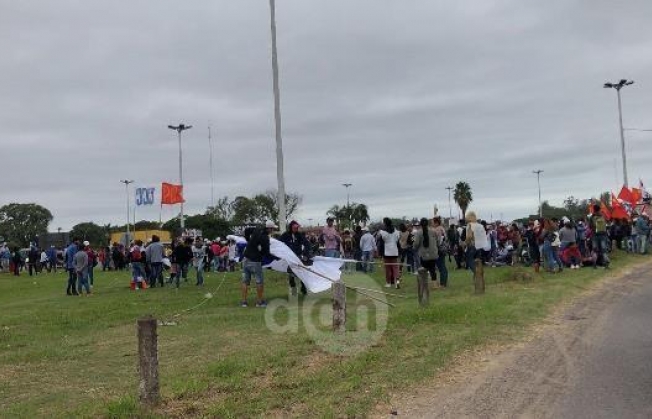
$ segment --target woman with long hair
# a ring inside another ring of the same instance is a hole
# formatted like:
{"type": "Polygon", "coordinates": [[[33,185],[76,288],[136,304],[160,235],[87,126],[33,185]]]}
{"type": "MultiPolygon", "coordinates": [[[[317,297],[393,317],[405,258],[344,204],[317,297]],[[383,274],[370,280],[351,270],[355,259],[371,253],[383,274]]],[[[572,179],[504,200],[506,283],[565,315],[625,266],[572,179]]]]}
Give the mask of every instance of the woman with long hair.
{"type": "Polygon", "coordinates": [[[399,250],[398,242],[400,237],[399,232],[395,229],[391,220],[387,217],[383,219],[384,230],[380,230],[378,234],[384,245],[383,248],[383,259],[385,266],[385,272],[386,282],[385,287],[389,288],[393,286],[400,287],[398,262],[399,250]]]}
{"type": "Polygon", "coordinates": [[[440,286],[445,289],[447,286],[448,273],[446,263],[446,258],[449,249],[446,231],[441,224],[441,217],[436,217],[433,219],[434,231],[437,237],[437,243],[439,254],[439,258],[437,258],[436,263],[440,276],[440,286]]]}
{"type": "Polygon", "coordinates": [[[421,267],[428,271],[434,284],[437,279],[437,260],[444,257],[439,255],[438,244],[438,237],[434,228],[430,228],[428,220],[425,218],[420,219],[420,227],[416,232],[414,239],[414,248],[421,263],[421,267]]]}

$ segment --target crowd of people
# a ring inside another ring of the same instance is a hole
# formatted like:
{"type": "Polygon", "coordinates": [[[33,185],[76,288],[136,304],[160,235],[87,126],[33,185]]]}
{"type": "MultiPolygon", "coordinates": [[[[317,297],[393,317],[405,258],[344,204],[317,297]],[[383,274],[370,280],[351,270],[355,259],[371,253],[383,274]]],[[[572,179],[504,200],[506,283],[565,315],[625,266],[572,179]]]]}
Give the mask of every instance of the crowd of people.
{"type": "MultiPolygon", "coordinates": [[[[145,243],[138,239],[127,246],[116,243],[94,251],[89,242],[75,238],[65,249],[39,249],[34,243],[27,249],[9,249],[5,243],[0,248],[0,268],[18,275],[25,269],[31,276],[64,268],[68,276],[66,294],[71,295],[92,294],[95,268],[100,264],[102,270],[130,270],[133,289],[162,287],[169,283],[179,288],[182,282],[188,282],[189,270],[194,271],[195,286],[204,286],[204,272],[231,272],[242,268],[241,291],[241,307],[248,307],[248,293],[253,278],[256,286],[256,307],[265,307],[264,288],[264,268],[276,257],[270,253],[270,236],[284,243],[307,265],[315,255],[345,259],[344,271],[374,272],[376,264],[382,262],[386,287],[400,288],[401,280],[406,274],[416,274],[419,268],[427,270],[434,288],[445,290],[448,285],[448,267],[475,271],[477,262],[491,267],[520,265],[531,266],[537,272],[557,273],[565,269],[610,267],[609,253],[615,248],[634,253],[646,253],[651,240],[650,220],[647,214],[634,214],[631,220],[608,220],[596,205],[588,216],[574,221],[566,217],[532,219],[525,223],[506,224],[479,220],[474,212],[468,212],[463,220],[445,227],[438,216],[399,222],[396,227],[391,218],[384,218],[382,224],[373,229],[367,226],[339,229],[332,218],[327,218],[326,225],[317,232],[305,233],[297,221],[290,222],[286,232],[279,233],[275,224],[269,220],[264,226],[246,228],[243,235],[210,240],[199,237],[183,237],[164,245],[156,234],[145,243]]],[[[288,269],[288,283],[291,295],[307,294],[305,286],[288,269]]]]}

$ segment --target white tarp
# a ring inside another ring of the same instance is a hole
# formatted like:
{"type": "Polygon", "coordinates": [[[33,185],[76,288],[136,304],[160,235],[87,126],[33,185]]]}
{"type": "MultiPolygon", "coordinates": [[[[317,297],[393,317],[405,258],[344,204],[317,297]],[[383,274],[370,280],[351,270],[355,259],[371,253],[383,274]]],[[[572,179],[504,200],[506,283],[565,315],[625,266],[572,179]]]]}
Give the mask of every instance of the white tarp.
{"type": "Polygon", "coordinates": [[[322,275],[333,281],[339,281],[341,274],[340,268],[341,268],[345,260],[335,258],[317,257],[313,258],[313,265],[308,267],[312,272],[300,267],[305,266],[297,255],[285,244],[277,239],[270,238],[270,253],[279,258],[279,259],[265,266],[280,272],[286,272],[289,266],[292,271],[305,285],[308,290],[312,293],[317,293],[330,290],[333,282],[319,276],[322,275]]]}

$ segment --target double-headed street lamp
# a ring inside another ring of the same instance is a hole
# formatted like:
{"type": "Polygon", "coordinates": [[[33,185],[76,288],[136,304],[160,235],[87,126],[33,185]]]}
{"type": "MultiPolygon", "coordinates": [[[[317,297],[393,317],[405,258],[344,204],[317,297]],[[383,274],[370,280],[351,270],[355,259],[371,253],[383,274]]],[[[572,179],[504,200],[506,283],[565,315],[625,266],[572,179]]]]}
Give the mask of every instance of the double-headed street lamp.
{"type": "Polygon", "coordinates": [[[448,187],[444,188],[448,190],[448,195],[449,213],[449,223],[450,223],[452,219],[452,215],[451,196],[451,192],[453,189],[453,187],[447,186],[448,187]]]}
{"type": "MultiPolygon", "coordinates": [[[[179,153],[179,183],[183,192],[183,183],[182,160],[181,133],[185,130],[191,129],[193,127],[190,125],[179,124],[178,126],[168,125],[169,129],[177,131],[178,135],[179,153]]],[[[180,223],[181,229],[185,229],[184,210],[184,202],[180,202],[180,223]]],[[[184,193],[185,196],[185,190],[184,193]]]]}
{"type": "Polygon", "coordinates": [[[120,182],[125,184],[126,196],[126,228],[125,245],[126,249],[129,245],[130,235],[130,226],[129,228],[130,220],[130,216],[129,193],[129,184],[134,183],[134,180],[121,180],[120,182]]]}
{"type": "Polygon", "coordinates": [[[625,79],[621,79],[618,83],[605,83],[603,87],[606,88],[612,88],[617,91],[617,95],[619,118],[620,135],[621,143],[622,162],[623,168],[623,175],[624,185],[628,188],[628,177],[627,172],[626,157],[625,144],[622,111],[621,98],[620,91],[624,86],[632,85],[634,81],[625,79]]]}

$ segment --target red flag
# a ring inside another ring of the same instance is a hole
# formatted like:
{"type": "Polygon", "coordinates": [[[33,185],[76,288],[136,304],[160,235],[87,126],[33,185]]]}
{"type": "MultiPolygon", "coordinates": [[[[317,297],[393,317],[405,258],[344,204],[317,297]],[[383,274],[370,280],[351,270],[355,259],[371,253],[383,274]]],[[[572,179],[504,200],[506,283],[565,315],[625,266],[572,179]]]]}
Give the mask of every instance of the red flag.
{"type": "Polygon", "coordinates": [[[611,195],[612,201],[611,200],[612,209],[611,216],[615,219],[623,219],[628,220],[629,218],[629,214],[612,193],[611,195]]]}
{"type": "Polygon", "coordinates": [[[162,193],[161,204],[174,204],[186,202],[183,198],[183,186],[166,183],[164,182],[161,189],[162,193]]]}
{"type": "Polygon", "coordinates": [[[600,211],[603,216],[607,221],[611,219],[612,217],[611,213],[608,208],[602,200],[600,206],[600,211]]]}
{"type": "Polygon", "coordinates": [[[636,204],[634,197],[632,193],[628,188],[623,185],[623,186],[618,196],[618,198],[622,200],[630,203],[634,205],[636,204]]]}
{"type": "Polygon", "coordinates": [[[642,191],[641,189],[633,188],[631,189],[633,200],[632,204],[635,205],[639,203],[642,197],[642,191]]]}

